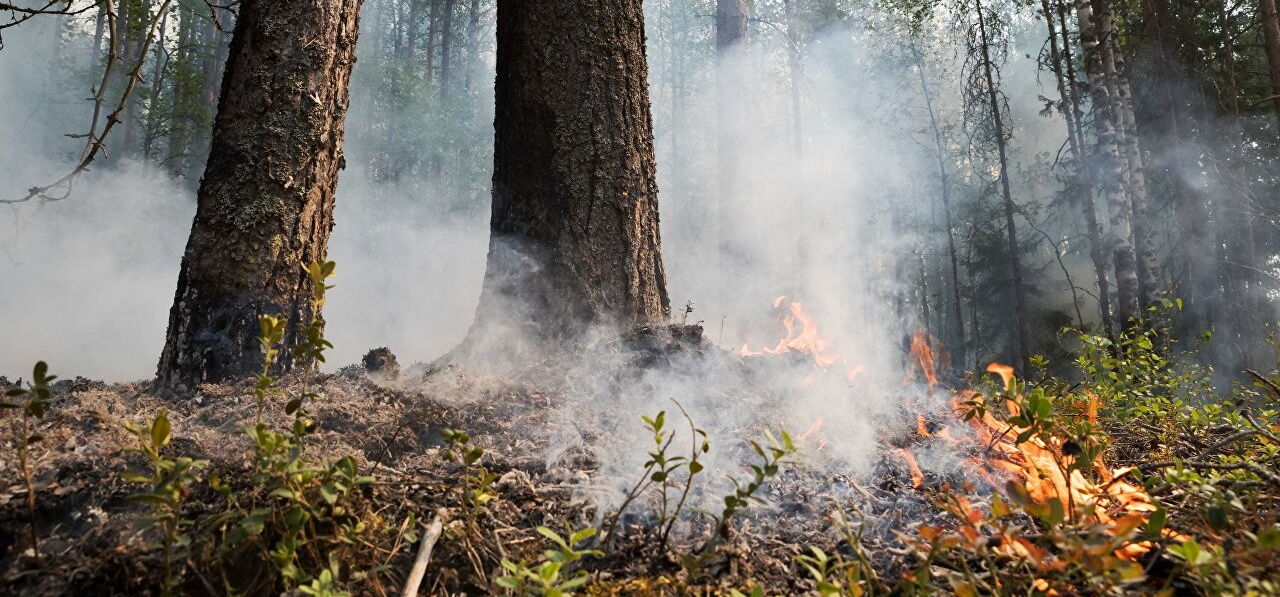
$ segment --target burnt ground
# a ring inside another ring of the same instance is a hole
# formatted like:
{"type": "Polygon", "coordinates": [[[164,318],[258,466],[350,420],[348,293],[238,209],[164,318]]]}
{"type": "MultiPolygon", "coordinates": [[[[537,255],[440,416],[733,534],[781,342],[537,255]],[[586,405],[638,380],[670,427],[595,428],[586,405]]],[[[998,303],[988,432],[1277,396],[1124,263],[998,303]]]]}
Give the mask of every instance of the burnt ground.
{"type": "MultiPolygon", "coordinates": [[[[412,513],[423,524],[443,507],[450,522],[436,547],[422,587],[424,594],[472,594],[490,592],[502,559],[535,561],[547,546],[535,527],[600,526],[610,511],[590,482],[602,467],[593,438],[611,431],[589,427],[609,416],[582,419],[577,439],[549,453],[547,444],[566,441],[549,418],[574,390],[554,381],[573,357],[564,355],[498,377],[460,366],[413,367],[401,374],[389,352],[364,361],[383,371],[371,373],[362,364],[307,379],[323,397],[312,405],[317,431],[309,437],[308,454],[318,460],[354,456],[361,472],[376,477],[356,498],[393,527],[412,513]],[[465,429],[485,452],[482,464],[496,475],[496,498],[479,517],[479,536],[469,550],[460,539],[459,465],[442,460],[443,429],[465,429]],[[477,576],[474,561],[481,561],[488,578],[477,576]]],[[[0,592],[17,595],[157,595],[160,555],[155,531],[146,525],[146,508],[128,498],[140,488],[121,479],[122,471],[142,466],[141,456],[126,450],[137,441],[124,427],[125,420],[147,421],[166,408],[173,425],[172,454],[202,458],[239,493],[249,494],[253,447],[243,432],[256,412],[252,382],[205,385],[193,396],[157,396],[146,383],[107,384],[80,378],[56,382],[52,406],[38,429],[43,438],[33,450],[40,553],[28,549],[26,494],[12,451],[13,429],[4,427],[5,456],[0,471],[0,592]]],[[[697,552],[714,534],[713,510],[690,507],[666,548],[658,549],[650,500],[633,505],[605,556],[585,563],[593,575],[590,594],[716,594],[756,582],[793,594],[813,590],[794,558],[814,545],[830,552],[850,549],[844,533],[861,531],[867,556],[883,579],[894,579],[918,561],[902,539],[922,524],[942,524],[947,514],[929,505],[931,489],[947,480],[931,473],[925,488],[914,490],[893,445],[911,434],[912,424],[887,430],[871,470],[854,476],[825,461],[820,449],[787,468],[761,493],[768,503],[754,506],[734,524],[732,536],[695,571],[681,564],[681,556],[697,552]],[[851,525],[836,524],[842,511],[851,525]]],[[[756,377],[776,375],[762,359],[753,363],[676,332],[631,338],[614,354],[614,377],[633,375],[627,371],[673,367],[673,355],[692,353],[739,377],[741,385],[723,391],[766,417],[780,398],[756,377]]],[[[368,561],[348,564],[376,572],[348,587],[356,594],[398,594],[417,549],[392,532],[369,538],[368,561]]],[[[224,498],[201,483],[191,491],[184,512],[197,526],[225,507],[224,498]]],[[[202,562],[192,561],[183,592],[208,595],[219,584],[202,562]]],[[[290,420],[277,404],[268,423],[283,429],[290,420]]],[[[279,384],[288,391],[299,391],[302,380],[291,376],[279,384]]]]}

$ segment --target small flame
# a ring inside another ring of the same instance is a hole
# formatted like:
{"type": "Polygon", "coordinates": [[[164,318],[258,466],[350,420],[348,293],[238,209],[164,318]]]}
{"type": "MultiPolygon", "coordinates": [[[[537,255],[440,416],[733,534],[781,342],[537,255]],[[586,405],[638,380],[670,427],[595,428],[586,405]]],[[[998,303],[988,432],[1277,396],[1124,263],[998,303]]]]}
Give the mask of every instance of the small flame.
{"type": "Polygon", "coordinates": [[[924,480],[924,475],[910,449],[906,448],[901,448],[899,452],[908,465],[912,480],[912,487],[917,489],[923,486],[924,480]]]}

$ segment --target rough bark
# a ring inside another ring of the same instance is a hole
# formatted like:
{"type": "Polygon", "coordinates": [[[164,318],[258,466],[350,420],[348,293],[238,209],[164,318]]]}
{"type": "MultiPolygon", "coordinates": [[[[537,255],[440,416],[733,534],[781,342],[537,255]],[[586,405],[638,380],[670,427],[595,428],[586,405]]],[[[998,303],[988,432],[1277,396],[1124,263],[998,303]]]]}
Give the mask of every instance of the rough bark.
{"type": "MultiPolygon", "coordinates": [[[[300,328],[315,315],[304,264],[324,259],[332,222],[335,185],[342,165],[343,120],[348,107],[348,83],[354,59],[361,0],[246,0],[241,4],[214,129],[212,151],[197,196],[197,211],[183,260],[158,375],[161,385],[178,388],[253,374],[261,365],[257,316],[270,313],[289,319],[285,346],[296,345],[300,328]]],[[[289,351],[283,351],[281,368],[292,367],[289,351]]]]}
{"type": "Polygon", "coordinates": [[[1009,262],[1014,297],[1013,332],[1016,356],[1023,371],[1029,371],[1030,352],[1028,338],[1025,299],[1015,219],[1015,207],[1012,197],[1003,116],[994,77],[994,68],[990,55],[990,41],[988,36],[986,19],[980,2],[975,2],[981,42],[982,66],[998,154],[1005,221],[1008,242],[1009,262]]]}
{"type": "Polygon", "coordinates": [[[505,0],[498,5],[495,152],[490,250],[481,300],[469,341],[508,340],[514,327],[519,336],[540,341],[573,340],[595,325],[616,329],[665,321],[670,309],[660,248],[658,203],[641,0],[602,0],[585,4],[574,0],[505,0]]]}
{"type": "Polygon", "coordinates": [[[1268,63],[1273,106],[1277,119],[1277,126],[1280,127],[1280,13],[1277,9],[1277,0],[1259,0],[1259,5],[1265,41],[1265,47],[1268,63]]]}
{"type": "Polygon", "coordinates": [[[1112,337],[1114,328],[1110,300],[1111,294],[1107,274],[1107,268],[1101,230],[1097,217],[1083,128],[1083,117],[1075,84],[1076,80],[1071,42],[1068,30],[1066,8],[1064,0],[1054,0],[1057,9],[1051,8],[1050,0],[1042,0],[1042,10],[1048,25],[1051,67],[1055,76],[1064,118],[1068,131],[1068,147],[1076,167],[1074,186],[1075,195],[1085,219],[1090,258],[1094,269],[1100,318],[1105,335],[1112,337]]]}
{"type": "Polygon", "coordinates": [[[1122,159],[1120,155],[1112,102],[1106,83],[1102,45],[1090,0],[1077,0],[1076,7],[1087,78],[1095,116],[1096,150],[1091,168],[1107,201],[1110,224],[1108,243],[1111,249],[1116,281],[1116,313],[1122,326],[1139,316],[1138,287],[1136,256],[1131,239],[1130,204],[1122,184],[1122,159]]]}

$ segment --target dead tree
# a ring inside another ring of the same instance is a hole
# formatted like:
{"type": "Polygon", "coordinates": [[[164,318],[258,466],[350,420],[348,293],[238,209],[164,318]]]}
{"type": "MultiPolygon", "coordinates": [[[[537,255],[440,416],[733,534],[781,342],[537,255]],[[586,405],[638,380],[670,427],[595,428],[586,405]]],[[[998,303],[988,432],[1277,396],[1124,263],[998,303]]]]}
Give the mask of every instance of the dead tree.
{"type": "Polygon", "coordinates": [[[641,0],[603,0],[587,3],[570,0],[512,1],[498,4],[495,147],[490,249],[477,319],[464,346],[492,338],[505,342],[515,336],[546,342],[578,339],[589,328],[619,329],[664,321],[670,311],[660,247],[657,191],[641,0]]]}
{"type": "MultiPolygon", "coordinates": [[[[262,356],[257,339],[259,314],[274,314],[290,320],[284,344],[295,345],[302,326],[315,315],[304,264],[324,259],[331,229],[337,176],[344,163],[342,152],[343,122],[348,107],[348,83],[355,56],[360,0],[246,0],[241,3],[213,134],[212,150],[197,196],[197,211],[182,263],[157,378],[162,385],[177,388],[249,375],[261,366],[262,356]]],[[[292,367],[289,351],[283,351],[280,365],[286,370],[292,367]]]]}

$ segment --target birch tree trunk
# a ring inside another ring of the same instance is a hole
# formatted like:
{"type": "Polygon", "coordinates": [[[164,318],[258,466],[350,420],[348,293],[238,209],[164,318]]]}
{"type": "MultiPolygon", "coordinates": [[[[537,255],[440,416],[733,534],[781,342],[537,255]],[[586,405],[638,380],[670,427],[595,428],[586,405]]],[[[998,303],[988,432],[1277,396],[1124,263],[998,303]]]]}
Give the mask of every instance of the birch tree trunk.
{"type": "Polygon", "coordinates": [[[1083,117],[1075,84],[1076,80],[1071,42],[1068,29],[1065,0],[1053,0],[1056,5],[1056,11],[1050,5],[1050,0],[1041,0],[1042,10],[1048,25],[1051,67],[1055,75],[1064,118],[1068,131],[1068,147],[1076,167],[1075,194],[1085,219],[1090,258],[1094,269],[1099,310],[1105,336],[1113,337],[1114,325],[1111,306],[1111,294],[1107,274],[1107,267],[1102,240],[1102,232],[1097,217],[1083,127],[1083,117]]]}
{"type": "Polygon", "coordinates": [[[504,0],[498,4],[496,104],[492,221],[488,263],[476,321],[465,344],[483,351],[492,340],[506,352],[518,338],[530,338],[541,344],[576,340],[596,325],[614,330],[663,322],[670,312],[659,235],[658,203],[641,0],[600,0],[586,4],[575,0],[504,0]]]}
{"type": "Polygon", "coordinates": [[[1155,297],[1160,291],[1158,281],[1159,262],[1155,254],[1149,227],[1148,198],[1145,169],[1133,105],[1131,88],[1124,65],[1124,58],[1118,43],[1114,17],[1109,0],[1093,0],[1097,17],[1108,95],[1112,100],[1113,126],[1116,130],[1124,167],[1122,171],[1122,183],[1130,201],[1140,307],[1148,307],[1154,304],[1155,297]]]}
{"type": "MultiPolygon", "coordinates": [[[[343,121],[348,107],[348,83],[355,56],[360,0],[246,0],[241,3],[213,136],[213,146],[197,198],[197,211],[181,267],[164,350],[157,371],[160,385],[179,389],[250,375],[262,366],[257,316],[271,313],[288,319],[285,347],[297,344],[301,327],[315,315],[305,263],[324,260],[332,224],[335,185],[344,161],[342,154],[343,121]]],[[[290,350],[281,351],[281,369],[292,368],[290,350]]]]}
{"type": "Polygon", "coordinates": [[[1094,109],[1096,136],[1096,151],[1091,170],[1097,174],[1097,180],[1106,198],[1110,220],[1109,241],[1116,280],[1117,314],[1123,327],[1139,317],[1138,278],[1136,267],[1136,254],[1131,240],[1132,232],[1129,201],[1122,183],[1123,164],[1119,149],[1112,99],[1108,91],[1104,69],[1103,43],[1090,0],[1077,0],[1076,8],[1087,79],[1094,109]]]}

